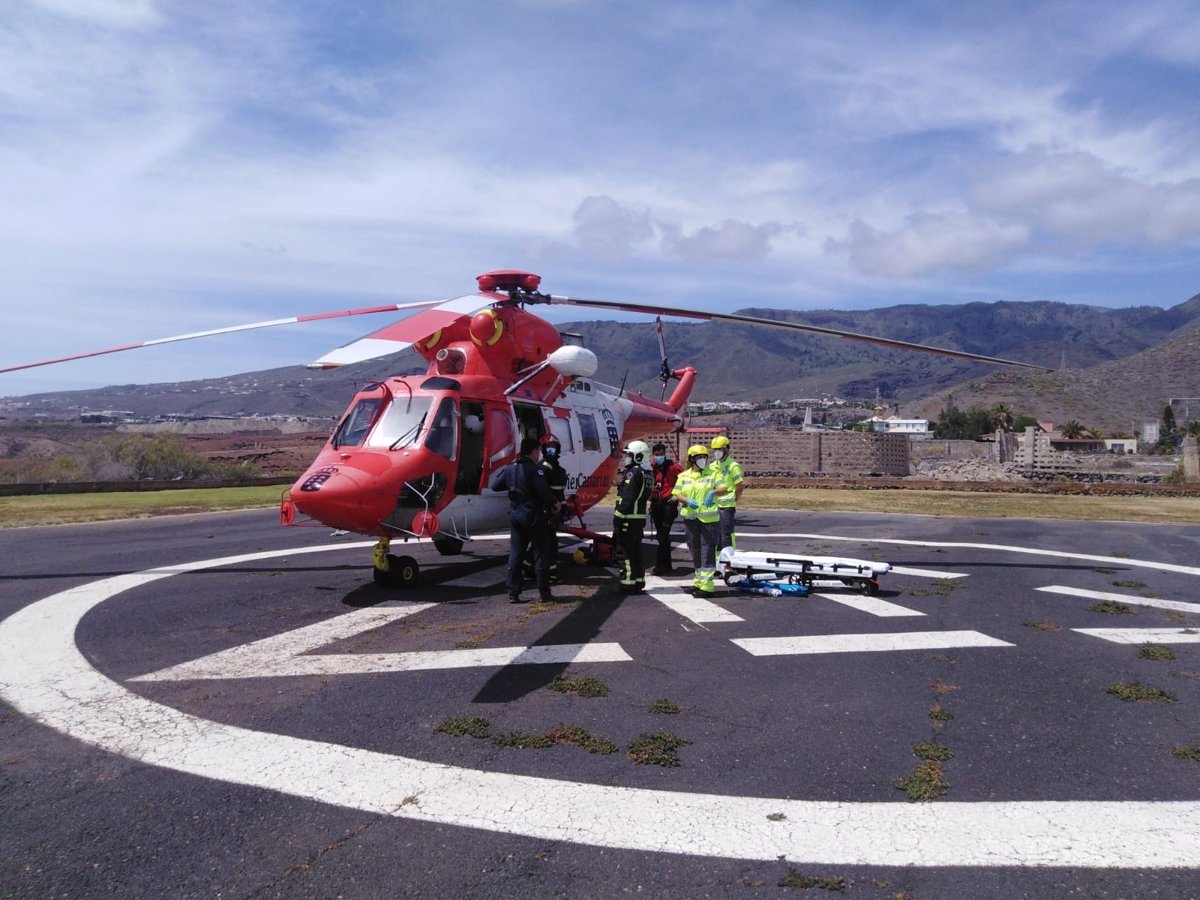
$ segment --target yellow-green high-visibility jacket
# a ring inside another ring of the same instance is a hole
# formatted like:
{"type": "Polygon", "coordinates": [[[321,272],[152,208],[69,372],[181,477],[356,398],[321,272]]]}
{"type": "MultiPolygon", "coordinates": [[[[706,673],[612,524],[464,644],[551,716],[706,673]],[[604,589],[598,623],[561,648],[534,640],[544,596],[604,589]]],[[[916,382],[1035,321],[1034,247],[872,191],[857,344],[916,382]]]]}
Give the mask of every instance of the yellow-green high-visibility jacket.
{"type": "Polygon", "coordinates": [[[716,497],[716,503],[719,508],[725,508],[736,507],[737,503],[736,496],[736,487],[744,481],[742,466],[735,459],[725,458],[713,463],[708,467],[713,469],[727,488],[727,493],[716,497]]]}
{"type": "Polygon", "coordinates": [[[725,485],[711,466],[699,472],[694,467],[690,466],[679,475],[675,485],[673,496],[682,497],[685,502],[680,504],[679,515],[685,519],[698,519],[702,522],[710,523],[719,521],[719,511],[716,502],[705,505],[705,499],[708,493],[725,485]],[[694,509],[687,504],[689,500],[699,504],[698,508],[694,509]]]}

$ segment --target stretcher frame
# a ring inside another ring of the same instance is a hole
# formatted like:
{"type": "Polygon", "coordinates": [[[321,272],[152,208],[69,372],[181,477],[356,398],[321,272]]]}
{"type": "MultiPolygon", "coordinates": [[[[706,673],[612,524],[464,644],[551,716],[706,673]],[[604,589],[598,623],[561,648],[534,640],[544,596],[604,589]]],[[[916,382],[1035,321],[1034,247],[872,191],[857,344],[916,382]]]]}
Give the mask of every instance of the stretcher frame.
{"type": "Polygon", "coordinates": [[[735,586],[748,582],[778,582],[801,585],[811,589],[814,585],[823,586],[822,582],[856,588],[864,593],[873,594],[879,591],[879,577],[892,569],[889,563],[833,557],[807,557],[782,553],[742,551],[732,547],[722,549],[717,561],[717,571],[727,585],[735,586]]]}

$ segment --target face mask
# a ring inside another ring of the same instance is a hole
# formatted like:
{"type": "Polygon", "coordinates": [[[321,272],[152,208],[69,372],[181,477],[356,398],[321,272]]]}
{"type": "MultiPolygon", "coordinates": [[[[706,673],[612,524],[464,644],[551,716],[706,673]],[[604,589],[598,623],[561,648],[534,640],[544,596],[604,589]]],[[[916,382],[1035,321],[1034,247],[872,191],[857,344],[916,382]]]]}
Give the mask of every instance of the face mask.
{"type": "Polygon", "coordinates": [[[665,462],[665,457],[660,455],[654,457],[654,464],[659,465],[663,465],[665,462]]]}
{"type": "Polygon", "coordinates": [[[694,461],[698,467],[702,469],[707,466],[708,462],[708,457],[695,457],[694,461]]]}
{"type": "Polygon", "coordinates": [[[724,458],[724,451],[720,450],[716,450],[712,452],[712,456],[714,460],[718,461],[724,458]]]}

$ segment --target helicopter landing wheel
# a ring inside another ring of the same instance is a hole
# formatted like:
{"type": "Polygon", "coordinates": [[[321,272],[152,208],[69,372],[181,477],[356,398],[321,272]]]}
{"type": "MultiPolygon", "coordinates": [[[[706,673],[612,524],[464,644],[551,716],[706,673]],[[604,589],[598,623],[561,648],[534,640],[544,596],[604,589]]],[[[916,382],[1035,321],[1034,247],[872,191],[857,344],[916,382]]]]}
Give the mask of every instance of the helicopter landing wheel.
{"type": "Polygon", "coordinates": [[[461,553],[464,543],[461,539],[452,537],[435,538],[433,541],[435,547],[441,555],[456,555],[461,553]]]}
{"type": "Polygon", "coordinates": [[[416,560],[410,556],[399,556],[388,554],[388,561],[389,568],[385,570],[376,567],[372,570],[375,584],[389,587],[406,588],[415,584],[419,574],[419,566],[416,560]]]}

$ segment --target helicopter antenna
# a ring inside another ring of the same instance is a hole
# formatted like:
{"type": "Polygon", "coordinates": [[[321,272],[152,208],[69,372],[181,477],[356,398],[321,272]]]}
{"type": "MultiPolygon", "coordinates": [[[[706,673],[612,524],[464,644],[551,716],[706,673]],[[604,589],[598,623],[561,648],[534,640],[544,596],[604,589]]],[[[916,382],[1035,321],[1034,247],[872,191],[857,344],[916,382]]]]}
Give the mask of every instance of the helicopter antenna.
{"type": "Polygon", "coordinates": [[[624,395],[625,391],[625,387],[627,380],[628,374],[628,370],[627,368],[623,376],[619,390],[619,395],[624,395]]]}
{"type": "Polygon", "coordinates": [[[665,400],[665,393],[670,380],[674,375],[669,365],[665,345],[664,332],[661,317],[656,315],[655,324],[656,335],[660,351],[661,366],[659,376],[662,382],[662,389],[660,400],[665,400]]]}

